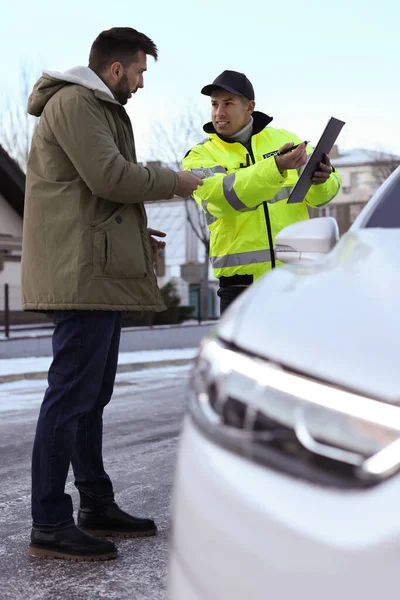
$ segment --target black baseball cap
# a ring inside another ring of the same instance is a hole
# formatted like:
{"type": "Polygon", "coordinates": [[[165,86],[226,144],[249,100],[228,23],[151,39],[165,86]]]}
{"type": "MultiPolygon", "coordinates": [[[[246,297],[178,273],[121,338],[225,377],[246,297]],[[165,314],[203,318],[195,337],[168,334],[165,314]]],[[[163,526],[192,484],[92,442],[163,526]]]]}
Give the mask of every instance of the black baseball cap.
{"type": "Polygon", "coordinates": [[[216,78],[213,83],[206,86],[201,90],[202,95],[210,96],[217,89],[223,89],[234,94],[248,98],[250,100],[254,100],[255,96],[253,87],[251,83],[244,74],[236,71],[226,70],[216,78]]]}

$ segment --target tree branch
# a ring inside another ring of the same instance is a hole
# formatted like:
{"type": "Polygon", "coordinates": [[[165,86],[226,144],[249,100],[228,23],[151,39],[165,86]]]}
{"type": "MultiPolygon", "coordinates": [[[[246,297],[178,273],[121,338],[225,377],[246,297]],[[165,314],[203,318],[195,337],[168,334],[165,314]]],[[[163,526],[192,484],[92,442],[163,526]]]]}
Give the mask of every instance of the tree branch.
{"type": "MultiPolygon", "coordinates": [[[[152,160],[162,160],[163,163],[177,170],[182,169],[182,160],[188,150],[204,138],[202,130],[206,117],[198,108],[193,108],[187,112],[167,128],[163,123],[157,122],[153,128],[151,147],[152,160]]],[[[191,197],[185,200],[185,207],[187,219],[194,233],[204,246],[208,247],[209,241],[209,237],[207,225],[204,212],[191,197]],[[193,216],[193,209],[197,213],[193,216]]]]}
{"type": "Polygon", "coordinates": [[[27,114],[27,104],[29,96],[35,82],[39,75],[39,70],[31,61],[25,61],[21,63],[19,88],[16,97],[12,96],[10,92],[2,98],[1,102],[2,108],[0,120],[0,142],[9,155],[16,160],[21,168],[25,171],[30,147],[33,134],[37,124],[37,119],[27,114]]]}
{"type": "Polygon", "coordinates": [[[191,226],[192,229],[198,239],[204,244],[204,240],[201,235],[201,232],[198,231],[196,226],[190,213],[189,202],[191,201],[195,202],[190,198],[186,198],[184,201],[187,218],[188,221],[191,226]]]}
{"type": "Polygon", "coordinates": [[[375,151],[375,160],[372,166],[372,172],[374,180],[376,184],[381,185],[400,164],[400,157],[394,156],[394,155],[382,152],[376,153],[375,151]]]}

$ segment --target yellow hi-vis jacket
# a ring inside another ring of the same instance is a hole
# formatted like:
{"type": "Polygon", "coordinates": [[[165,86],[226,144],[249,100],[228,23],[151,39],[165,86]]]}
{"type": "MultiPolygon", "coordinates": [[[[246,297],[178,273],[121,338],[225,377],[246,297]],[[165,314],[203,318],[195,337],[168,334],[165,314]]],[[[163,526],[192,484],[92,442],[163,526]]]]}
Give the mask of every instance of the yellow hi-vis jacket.
{"type": "MultiPolygon", "coordinates": [[[[183,169],[188,170],[200,170],[205,178],[193,196],[205,213],[210,233],[210,260],[215,276],[251,275],[256,279],[275,266],[274,245],[275,236],[289,224],[309,218],[307,206],[320,207],[331,201],[338,193],[341,183],[340,175],[335,170],[324,184],[312,185],[303,202],[295,204],[287,204],[288,197],[300,174],[297,170],[288,170],[281,174],[277,168],[274,156],[267,156],[288,142],[301,143],[300,139],[291,132],[266,127],[272,119],[263,113],[253,112],[253,133],[248,148],[241,143],[225,141],[216,133],[211,122],[203,128],[210,135],[207,139],[190,150],[183,160],[183,169]]],[[[312,148],[307,146],[307,155],[313,152],[312,148]]]]}

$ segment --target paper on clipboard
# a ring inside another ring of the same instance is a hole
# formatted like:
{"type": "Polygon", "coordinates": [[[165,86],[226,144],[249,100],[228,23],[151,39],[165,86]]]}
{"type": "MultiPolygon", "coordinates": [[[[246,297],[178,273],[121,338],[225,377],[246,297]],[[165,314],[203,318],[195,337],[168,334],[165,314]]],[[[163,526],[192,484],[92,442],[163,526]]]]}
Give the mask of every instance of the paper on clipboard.
{"type": "Polygon", "coordinates": [[[289,196],[287,204],[302,203],[308,191],[312,184],[312,176],[315,171],[318,170],[318,163],[322,161],[323,154],[329,154],[335,142],[345,123],[344,122],[333,117],[331,117],[323,133],[309,158],[309,159],[303,171],[289,196]]]}

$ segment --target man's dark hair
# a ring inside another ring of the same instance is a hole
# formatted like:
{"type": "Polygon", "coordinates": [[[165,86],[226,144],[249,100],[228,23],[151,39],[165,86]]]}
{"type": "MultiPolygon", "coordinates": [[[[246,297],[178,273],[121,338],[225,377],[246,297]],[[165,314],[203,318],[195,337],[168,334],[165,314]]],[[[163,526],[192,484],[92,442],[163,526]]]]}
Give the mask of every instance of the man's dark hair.
{"type": "Polygon", "coordinates": [[[101,73],[109,66],[113,63],[118,61],[125,67],[134,62],[138,51],[142,50],[147,55],[152,55],[156,61],[158,57],[158,50],[155,44],[150,38],[134,29],[127,27],[115,27],[99,34],[99,35],[93,43],[90,51],[89,62],[89,66],[94,72],[101,73]]]}

